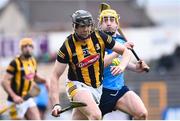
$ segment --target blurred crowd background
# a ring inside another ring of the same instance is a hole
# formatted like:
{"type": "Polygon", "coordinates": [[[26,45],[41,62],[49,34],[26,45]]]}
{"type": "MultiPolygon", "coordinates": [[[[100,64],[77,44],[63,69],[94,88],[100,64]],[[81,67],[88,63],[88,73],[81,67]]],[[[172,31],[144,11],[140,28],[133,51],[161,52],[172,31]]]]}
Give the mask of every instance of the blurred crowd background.
{"type": "MultiPolygon", "coordinates": [[[[120,22],[123,31],[128,40],[134,42],[135,46],[134,49],[140,57],[150,65],[151,69],[149,73],[139,74],[127,71],[125,73],[126,84],[133,90],[140,95],[146,106],[149,112],[149,119],[159,120],[174,119],[180,119],[180,50],[180,0],[108,0],[101,1],[103,0],[1,0],[0,3],[0,82],[7,66],[13,57],[19,53],[18,42],[23,37],[33,37],[35,44],[34,56],[38,59],[38,69],[40,73],[48,79],[53,65],[56,58],[56,52],[62,44],[65,39],[72,31],[72,25],[71,16],[73,12],[79,9],[87,10],[92,13],[97,26],[98,11],[98,7],[101,2],[106,2],[110,4],[113,9],[117,10],[120,15],[120,22]]],[[[65,91],[64,82],[67,75],[67,70],[60,80],[60,87],[63,88],[60,94],[60,99],[63,106],[67,106],[69,102],[65,91]]],[[[47,107],[44,119],[70,119],[71,111],[64,113],[60,118],[53,118],[50,113],[48,98],[45,98],[47,107]]],[[[129,119],[129,116],[120,112],[115,111],[105,116],[104,119],[129,119]]],[[[7,96],[0,85],[0,108],[2,108],[5,103],[7,96]]],[[[7,119],[7,112],[0,116],[0,119],[7,119]]],[[[43,94],[47,96],[47,92],[43,94]]],[[[136,61],[134,57],[132,60],[136,61]]]]}

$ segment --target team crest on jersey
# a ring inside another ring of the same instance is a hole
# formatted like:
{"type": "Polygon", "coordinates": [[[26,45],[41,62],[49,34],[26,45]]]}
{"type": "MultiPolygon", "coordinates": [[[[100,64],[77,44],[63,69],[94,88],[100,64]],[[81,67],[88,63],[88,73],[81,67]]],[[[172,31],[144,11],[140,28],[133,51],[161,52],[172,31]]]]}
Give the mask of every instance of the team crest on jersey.
{"type": "Polygon", "coordinates": [[[100,48],[99,44],[97,44],[95,45],[96,49],[96,50],[100,50],[100,48]]]}
{"type": "Polygon", "coordinates": [[[90,55],[89,54],[88,48],[84,48],[83,51],[84,56],[90,55]]]}
{"type": "Polygon", "coordinates": [[[80,68],[87,67],[93,64],[94,63],[98,60],[99,60],[100,56],[100,54],[94,54],[96,55],[91,55],[85,58],[80,62],[76,65],[80,68]]]}

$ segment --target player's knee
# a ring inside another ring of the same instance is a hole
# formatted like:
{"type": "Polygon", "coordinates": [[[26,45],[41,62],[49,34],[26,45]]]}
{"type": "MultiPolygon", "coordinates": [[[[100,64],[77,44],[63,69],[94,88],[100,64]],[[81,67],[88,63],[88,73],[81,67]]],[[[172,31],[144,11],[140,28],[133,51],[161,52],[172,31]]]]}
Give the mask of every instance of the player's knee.
{"type": "Polygon", "coordinates": [[[90,116],[90,120],[101,120],[102,118],[102,116],[101,111],[94,111],[90,116]]]}

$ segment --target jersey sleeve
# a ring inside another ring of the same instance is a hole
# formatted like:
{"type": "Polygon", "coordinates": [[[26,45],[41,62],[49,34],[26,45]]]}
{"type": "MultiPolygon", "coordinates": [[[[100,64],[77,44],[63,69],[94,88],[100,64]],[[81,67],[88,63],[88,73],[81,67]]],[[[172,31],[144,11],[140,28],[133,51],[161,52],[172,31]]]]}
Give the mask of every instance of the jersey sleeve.
{"type": "Polygon", "coordinates": [[[66,40],[60,48],[58,52],[57,53],[57,61],[61,63],[68,63],[69,62],[69,58],[68,54],[65,43],[67,40],[66,40]]]}
{"type": "Polygon", "coordinates": [[[108,35],[101,31],[99,31],[99,33],[105,44],[105,47],[108,49],[112,49],[113,48],[115,44],[115,40],[113,39],[112,38],[112,37],[108,35]]]}
{"type": "Polygon", "coordinates": [[[8,66],[6,70],[7,73],[14,75],[16,71],[16,67],[17,69],[16,65],[16,61],[14,60],[12,60],[8,66]]]}

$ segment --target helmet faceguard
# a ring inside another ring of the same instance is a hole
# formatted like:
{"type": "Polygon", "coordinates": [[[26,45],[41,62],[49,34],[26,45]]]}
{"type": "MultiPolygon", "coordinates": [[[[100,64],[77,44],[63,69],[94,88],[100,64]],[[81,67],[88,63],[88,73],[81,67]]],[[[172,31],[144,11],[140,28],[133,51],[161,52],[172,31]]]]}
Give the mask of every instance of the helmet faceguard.
{"type": "Polygon", "coordinates": [[[93,20],[92,16],[88,11],[82,10],[77,10],[76,12],[72,14],[72,21],[74,26],[75,24],[75,27],[80,26],[78,25],[83,26],[88,26],[93,25],[93,20]]]}
{"type": "Polygon", "coordinates": [[[90,32],[92,32],[94,23],[93,20],[93,18],[90,12],[83,10],[78,10],[72,14],[72,18],[73,26],[75,30],[75,33],[76,37],[77,37],[81,40],[85,40],[86,39],[91,35],[89,34],[88,36],[84,37],[80,35],[79,36],[76,30],[79,26],[89,26],[87,27],[91,26],[92,27],[90,32]]]}

